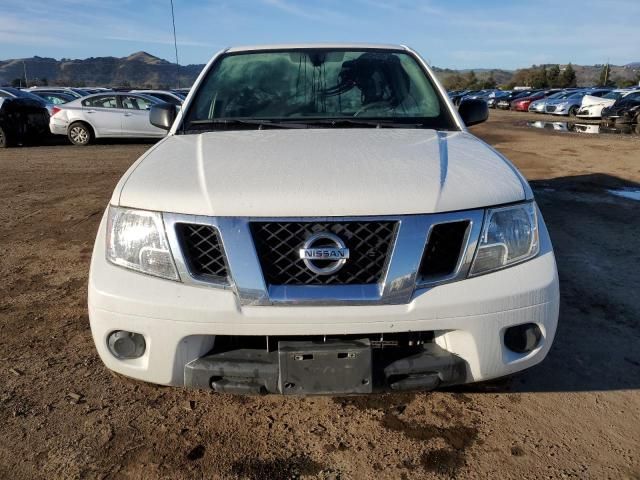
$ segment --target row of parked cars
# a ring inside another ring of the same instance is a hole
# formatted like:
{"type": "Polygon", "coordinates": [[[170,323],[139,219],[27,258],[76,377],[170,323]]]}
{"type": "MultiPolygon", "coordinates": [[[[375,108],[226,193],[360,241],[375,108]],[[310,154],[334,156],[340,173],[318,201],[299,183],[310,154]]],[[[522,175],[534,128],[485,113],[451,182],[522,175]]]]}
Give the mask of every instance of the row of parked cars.
{"type": "Polygon", "coordinates": [[[165,135],[165,131],[153,126],[149,121],[149,110],[153,104],[166,103],[181,106],[188,93],[188,89],[166,90],[115,90],[104,88],[37,87],[26,89],[20,89],[12,87],[0,87],[0,148],[42,139],[46,134],[65,135],[75,145],[88,145],[97,138],[159,138],[165,135]]]}
{"type": "Polygon", "coordinates": [[[637,123],[640,119],[640,86],[621,89],[595,87],[587,88],[546,89],[531,89],[508,91],[494,89],[475,91],[458,91],[450,92],[450,96],[453,102],[457,104],[466,99],[484,99],[490,108],[568,116],[594,120],[600,119],[603,124],[607,125],[637,123]]]}

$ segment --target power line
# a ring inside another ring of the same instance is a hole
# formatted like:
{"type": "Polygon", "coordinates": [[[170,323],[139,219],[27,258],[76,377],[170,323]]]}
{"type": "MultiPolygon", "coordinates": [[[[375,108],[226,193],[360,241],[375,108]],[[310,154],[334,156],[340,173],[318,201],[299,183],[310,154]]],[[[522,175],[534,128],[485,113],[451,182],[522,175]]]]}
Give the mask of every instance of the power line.
{"type": "Polygon", "coordinates": [[[177,87],[180,88],[179,73],[180,67],[179,63],[177,43],[176,34],[175,20],[173,0],[170,0],[171,8],[172,22],[173,30],[174,44],[176,64],[176,79],[177,87]]]}

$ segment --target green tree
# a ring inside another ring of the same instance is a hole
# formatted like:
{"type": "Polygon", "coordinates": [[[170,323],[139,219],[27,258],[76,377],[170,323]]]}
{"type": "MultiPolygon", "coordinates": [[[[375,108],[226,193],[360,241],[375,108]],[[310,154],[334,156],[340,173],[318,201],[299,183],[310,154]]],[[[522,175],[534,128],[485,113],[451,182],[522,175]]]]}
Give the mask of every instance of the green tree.
{"type": "Polygon", "coordinates": [[[556,65],[551,65],[547,71],[547,79],[549,87],[560,87],[560,70],[559,65],[555,64],[556,65]]]}
{"type": "Polygon", "coordinates": [[[480,88],[485,89],[491,89],[496,88],[497,83],[493,75],[493,71],[491,71],[488,77],[480,82],[480,88]]]}
{"type": "Polygon", "coordinates": [[[616,77],[615,81],[613,83],[618,86],[616,87],[622,88],[631,87],[637,85],[637,82],[633,80],[629,79],[624,79],[620,77],[616,77]]]}
{"type": "Polygon", "coordinates": [[[472,89],[476,89],[478,86],[478,80],[476,75],[474,71],[470,70],[465,76],[466,84],[466,88],[472,89]]]}
{"type": "Polygon", "coordinates": [[[466,81],[464,77],[458,73],[454,73],[454,74],[447,76],[444,81],[444,85],[447,90],[457,90],[462,89],[466,87],[466,81]]]}
{"type": "Polygon", "coordinates": [[[598,85],[603,87],[614,86],[614,82],[612,81],[611,76],[610,67],[608,63],[603,66],[603,67],[600,74],[598,85]]]}
{"type": "Polygon", "coordinates": [[[514,74],[511,80],[510,84],[512,88],[516,86],[530,86],[531,76],[531,69],[526,68],[524,69],[518,69],[514,74]]]}
{"type": "Polygon", "coordinates": [[[575,87],[577,84],[576,74],[573,68],[571,63],[568,63],[561,75],[560,86],[565,88],[570,87],[575,87]]]}
{"type": "Polygon", "coordinates": [[[548,86],[547,71],[545,66],[540,66],[542,67],[536,69],[532,69],[530,76],[529,85],[535,88],[545,88],[548,86]]]}
{"type": "Polygon", "coordinates": [[[23,82],[21,78],[15,78],[15,79],[11,81],[11,86],[18,88],[21,87],[23,82]]]}

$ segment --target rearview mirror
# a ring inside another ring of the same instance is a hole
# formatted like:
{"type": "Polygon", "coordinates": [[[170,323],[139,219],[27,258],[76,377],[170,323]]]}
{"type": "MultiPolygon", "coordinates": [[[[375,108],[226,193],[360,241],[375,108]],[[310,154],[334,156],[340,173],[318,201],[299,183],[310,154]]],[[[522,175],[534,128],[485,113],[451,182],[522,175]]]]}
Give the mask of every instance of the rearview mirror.
{"type": "Polygon", "coordinates": [[[466,99],[459,104],[458,112],[466,126],[470,126],[481,123],[487,120],[489,115],[488,106],[485,100],[479,99],[466,99]]]}
{"type": "Polygon", "coordinates": [[[177,115],[177,111],[174,105],[166,103],[153,104],[150,110],[149,119],[151,124],[159,128],[166,130],[170,130],[173,123],[177,115]]]}

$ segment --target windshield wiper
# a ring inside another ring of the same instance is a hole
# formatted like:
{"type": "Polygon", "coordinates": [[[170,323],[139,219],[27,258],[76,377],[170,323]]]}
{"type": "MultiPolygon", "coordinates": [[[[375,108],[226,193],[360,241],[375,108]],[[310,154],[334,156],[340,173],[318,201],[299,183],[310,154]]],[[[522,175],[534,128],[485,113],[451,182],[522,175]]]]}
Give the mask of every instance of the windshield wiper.
{"type": "Polygon", "coordinates": [[[198,127],[229,128],[240,126],[256,126],[260,129],[265,128],[308,128],[307,124],[296,123],[292,122],[283,122],[266,119],[254,119],[232,118],[219,118],[217,119],[212,119],[196,120],[189,122],[188,127],[186,130],[199,129],[198,127]]]}
{"type": "Polygon", "coordinates": [[[330,118],[328,119],[308,119],[307,123],[312,125],[314,124],[327,125],[333,127],[342,127],[349,126],[357,128],[358,127],[383,128],[425,128],[425,124],[417,122],[401,122],[389,120],[364,119],[352,118],[330,118]]]}
{"type": "Polygon", "coordinates": [[[247,127],[256,126],[260,129],[267,128],[280,128],[301,129],[312,128],[316,126],[321,126],[327,128],[360,128],[364,127],[369,128],[406,128],[410,129],[421,128],[428,128],[427,124],[414,121],[398,121],[379,119],[337,118],[307,118],[283,119],[274,120],[269,119],[233,118],[226,118],[195,120],[188,123],[187,128],[183,131],[201,131],[207,129],[231,129],[235,127],[247,127]]]}

